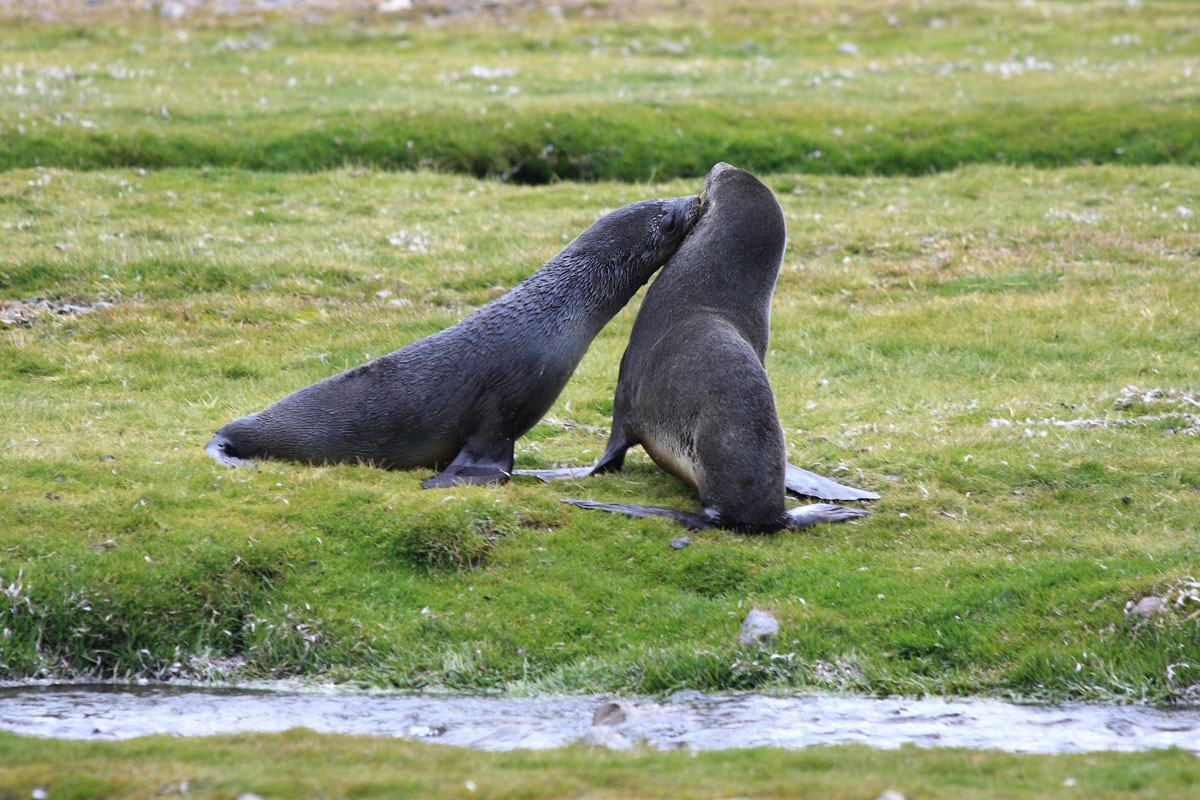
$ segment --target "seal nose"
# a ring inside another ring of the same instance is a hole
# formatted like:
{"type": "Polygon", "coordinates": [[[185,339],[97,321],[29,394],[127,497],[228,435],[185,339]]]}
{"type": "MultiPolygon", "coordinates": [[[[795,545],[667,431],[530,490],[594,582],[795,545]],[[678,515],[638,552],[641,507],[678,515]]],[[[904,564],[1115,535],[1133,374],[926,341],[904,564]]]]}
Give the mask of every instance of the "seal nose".
{"type": "Polygon", "coordinates": [[[679,227],[686,233],[696,223],[703,211],[703,202],[699,196],[693,195],[679,198],[672,208],[672,216],[679,227]]]}
{"type": "Polygon", "coordinates": [[[700,196],[701,202],[707,202],[709,193],[715,181],[719,175],[727,171],[736,170],[736,168],[725,162],[719,162],[711,168],[706,177],[703,189],[700,196]]]}

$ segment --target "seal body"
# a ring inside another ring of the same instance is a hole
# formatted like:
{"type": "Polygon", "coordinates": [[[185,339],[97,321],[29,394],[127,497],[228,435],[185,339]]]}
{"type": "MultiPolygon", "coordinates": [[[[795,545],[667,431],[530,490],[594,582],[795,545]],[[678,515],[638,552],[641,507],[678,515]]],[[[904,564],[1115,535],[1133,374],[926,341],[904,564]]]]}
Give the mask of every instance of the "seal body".
{"type": "Polygon", "coordinates": [[[787,512],[785,502],[789,471],[786,444],[763,363],[768,346],[770,305],[787,238],[783,214],[772,192],[752,174],[723,163],[715,165],[706,178],[704,216],[649,289],[638,313],[622,362],[614,402],[613,426],[605,452],[590,472],[620,470],[628,447],[641,444],[657,464],[697,489],[704,513],[698,514],[641,506],[567,501],[578,505],[640,516],[668,516],[692,528],[723,527],[751,533],[768,532],[861,516],[867,512],[822,503],[787,512]]]}
{"type": "Polygon", "coordinates": [[[512,471],[513,441],[532,427],[551,406],[600,329],[674,252],[700,216],[701,204],[696,196],[631,203],[599,219],[542,268],[516,287],[453,326],[389,354],[296,391],[263,411],[231,421],[212,438],[205,450],[220,463],[236,465],[255,458],[277,458],[308,462],[364,462],[390,468],[445,467],[445,472],[422,483],[425,487],[504,481],[512,471]]]}

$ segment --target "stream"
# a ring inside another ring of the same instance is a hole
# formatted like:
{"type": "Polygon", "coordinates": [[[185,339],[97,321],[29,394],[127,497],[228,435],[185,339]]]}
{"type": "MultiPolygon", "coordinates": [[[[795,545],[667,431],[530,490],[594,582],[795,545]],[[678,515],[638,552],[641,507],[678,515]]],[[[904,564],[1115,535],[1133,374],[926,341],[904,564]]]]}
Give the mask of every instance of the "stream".
{"type": "Polygon", "coordinates": [[[240,732],[273,732],[301,726],[321,732],[401,737],[484,750],[539,749],[565,746],[582,740],[619,749],[640,741],[662,749],[793,748],[850,742],[891,749],[906,743],[926,747],[956,747],[1038,753],[1141,750],[1176,747],[1200,754],[1200,707],[1159,709],[1145,706],[1088,704],[1034,705],[982,699],[884,699],[832,696],[709,695],[686,691],[657,701],[583,697],[522,698],[439,694],[408,695],[294,688],[221,688],[167,685],[36,685],[0,687],[0,729],[25,735],[77,739],[120,739],[153,734],[193,736],[240,732]],[[592,725],[597,710],[610,713],[604,724],[592,725]]]}

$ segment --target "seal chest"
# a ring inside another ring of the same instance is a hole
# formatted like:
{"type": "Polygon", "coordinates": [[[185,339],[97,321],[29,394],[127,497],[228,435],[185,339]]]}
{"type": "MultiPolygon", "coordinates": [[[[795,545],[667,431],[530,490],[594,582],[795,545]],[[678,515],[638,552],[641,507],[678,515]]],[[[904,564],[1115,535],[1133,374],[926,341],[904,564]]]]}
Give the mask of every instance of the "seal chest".
{"type": "Polygon", "coordinates": [[[531,428],[553,403],[599,330],[679,247],[702,213],[699,198],[691,196],[643,201],[624,206],[599,219],[542,268],[514,288],[455,325],[387,355],[294,392],[263,411],[229,422],[209,442],[205,451],[218,462],[236,467],[256,458],[280,458],[312,463],[359,462],[392,468],[435,467],[444,471],[422,483],[425,488],[505,481],[512,472],[514,440],[531,428]]]}

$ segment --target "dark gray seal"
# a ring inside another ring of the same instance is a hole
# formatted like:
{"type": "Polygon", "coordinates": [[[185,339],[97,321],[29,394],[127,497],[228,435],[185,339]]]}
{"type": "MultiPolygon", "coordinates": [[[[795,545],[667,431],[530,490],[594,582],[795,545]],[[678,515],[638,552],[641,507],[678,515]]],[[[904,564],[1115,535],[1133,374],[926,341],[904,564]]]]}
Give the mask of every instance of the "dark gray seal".
{"type": "Polygon", "coordinates": [[[640,443],[657,464],[699,490],[702,514],[652,507],[570,500],[574,505],[640,516],[666,516],[694,529],[721,527],[752,533],[802,528],[817,522],[835,522],[861,516],[867,511],[819,503],[786,511],[786,489],[805,494],[833,493],[840,499],[873,499],[879,496],[846,487],[787,464],[786,444],[764,365],[769,333],[769,309],[787,238],[783,214],[772,192],[752,174],[723,163],[715,165],[706,178],[703,217],[646,293],[622,359],[614,402],[613,427],[604,454],[591,469],[516,471],[549,479],[620,470],[627,449],[640,443]]]}
{"type": "Polygon", "coordinates": [[[424,488],[506,481],[512,470],[514,440],[531,428],[553,403],[598,332],[675,251],[699,218],[702,206],[696,196],[634,202],[605,215],[577,237],[548,264],[502,296],[451,327],[377,359],[294,392],[268,408],[225,425],[206,446],[206,452],[218,462],[235,467],[254,458],[288,459],[304,462],[363,462],[389,468],[436,467],[445,471],[421,483],[424,488]]]}

